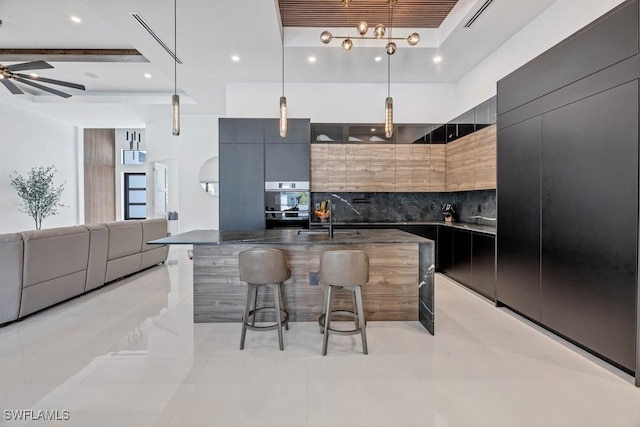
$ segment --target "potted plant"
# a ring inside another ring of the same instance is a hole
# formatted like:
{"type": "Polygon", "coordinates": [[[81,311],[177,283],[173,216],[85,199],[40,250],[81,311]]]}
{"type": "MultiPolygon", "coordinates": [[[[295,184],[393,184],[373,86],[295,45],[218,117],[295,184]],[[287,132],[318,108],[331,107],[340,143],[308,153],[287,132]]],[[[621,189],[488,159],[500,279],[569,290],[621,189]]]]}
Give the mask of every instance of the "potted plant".
{"type": "Polygon", "coordinates": [[[41,166],[31,168],[25,178],[16,171],[11,176],[11,186],[16,189],[18,195],[22,200],[19,210],[27,214],[33,218],[37,229],[41,229],[42,220],[58,213],[58,207],[65,207],[61,202],[61,196],[64,189],[64,183],[57,186],[53,183],[54,176],[57,171],[54,166],[41,166]]]}

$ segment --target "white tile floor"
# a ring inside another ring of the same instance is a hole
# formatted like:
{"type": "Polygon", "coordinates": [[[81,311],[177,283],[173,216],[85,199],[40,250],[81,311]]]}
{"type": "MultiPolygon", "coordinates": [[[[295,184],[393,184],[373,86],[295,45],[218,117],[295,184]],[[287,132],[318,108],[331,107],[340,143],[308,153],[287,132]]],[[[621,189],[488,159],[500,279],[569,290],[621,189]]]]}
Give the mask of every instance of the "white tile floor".
{"type": "Polygon", "coordinates": [[[385,426],[640,426],[640,390],[633,386],[631,378],[573,350],[565,344],[439,275],[436,281],[436,336],[431,336],[416,322],[370,322],[368,326],[369,356],[362,355],[359,337],[331,337],[328,356],[320,357],[321,337],[315,323],[293,323],[285,338],[285,352],[278,351],[276,332],[260,333],[249,331],[245,351],[238,350],[240,324],[193,324],[191,266],[184,248],[171,249],[171,265],[158,267],[0,329],[0,423],[10,426],[43,425],[80,426],[385,426]],[[6,410],[69,410],[69,421],[8,421],[6,410]]]}

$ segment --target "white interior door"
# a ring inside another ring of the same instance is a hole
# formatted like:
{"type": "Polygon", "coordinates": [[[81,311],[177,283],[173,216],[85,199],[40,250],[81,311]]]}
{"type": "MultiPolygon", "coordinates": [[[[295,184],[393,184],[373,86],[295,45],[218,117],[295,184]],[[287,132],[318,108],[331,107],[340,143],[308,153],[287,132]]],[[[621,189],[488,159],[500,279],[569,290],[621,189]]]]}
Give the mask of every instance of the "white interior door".
{"type": "Polygon", "coordinates": [[[154,163],[153,171],[154,173],[154,217],[158,218],[167,217],[168,195],[168,166],[160,163],[154,163]]]}

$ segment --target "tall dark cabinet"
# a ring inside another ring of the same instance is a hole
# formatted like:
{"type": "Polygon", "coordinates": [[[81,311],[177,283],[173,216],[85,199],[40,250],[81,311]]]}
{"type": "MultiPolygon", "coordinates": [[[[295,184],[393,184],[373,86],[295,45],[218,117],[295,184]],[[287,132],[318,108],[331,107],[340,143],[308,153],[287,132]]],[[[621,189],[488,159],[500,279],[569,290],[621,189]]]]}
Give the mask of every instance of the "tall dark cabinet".
{"type": "Polygon", "coordinates": [[[638,193],[639,164],[638,133],[640,59],[639,54],[639,19],[638,0],[624,3],[605,16],[498,82],[498,161],[497,300],[628,372],[636,375],[636,385],[640,386],[638,347],[638,193]]]}
{"type": "Polygon", "coordinates": [[[310,119],[289,119],[287,137],[283,138],[279,136],[279,124],[277,119],[220,118],[219,123],[219,158],[220,188],[219,229],[224,230],[260,230],[265,228],[265,181],[309,181],[309,159],[310,119]]]}

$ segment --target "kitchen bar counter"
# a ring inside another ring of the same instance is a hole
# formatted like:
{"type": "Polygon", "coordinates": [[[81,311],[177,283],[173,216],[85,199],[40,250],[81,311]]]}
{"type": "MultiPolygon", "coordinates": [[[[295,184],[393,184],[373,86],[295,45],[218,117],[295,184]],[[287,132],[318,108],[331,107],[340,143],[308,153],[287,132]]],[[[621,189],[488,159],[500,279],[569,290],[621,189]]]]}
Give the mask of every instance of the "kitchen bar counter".
{"type": "MultiPolygon", "coordinates": [[[[438,221],[409,221],[405,222],[360,222],[356,223],[348,222],[334,222],[334,225],[341,228],[376,227],[415,226],[421,226],[425,225],[440,226],[461,229],[493,235],[496,236],[496,227],[492,225],[485,225],[466,223],[438,221]]],[[[321,223],[314,223],[310,227],[319,227],[321,223]]]]}
{"type": "MultiPolygon", "coordinates": [[[[239,280],[237,257],[242,250],[254,247],[267,246],[284,251],[293,276],[285,282],[285,297],[292,321],[316,321],[322,310],[323,288],[317,285],[314,275],[319,269],[319,260],[322,253],[329,250],[356,249],[366,251],[370,260],[370,281],[363,286],[363,298],[365,309],[365,317],[369,320],[419,320],[430,333],[434,332],[434,306],[433,289],[435,246],[433,241],[410,233],[393,229],[367,229],[349,230],[339,229],[334,231],[334,237],[330,239],[326,230],[302,230],[275,230],[239,231],[196,230],[156,240],[150,243],[193,245],[194,259],[194,322],[237,322],[241,320],[246,293],[246,285],[239,280]]],[[[339,292],[336,299],[339,307],[351,307],[351,296],[339,292]]],[[[272,303],[265,291],[264,302],[259,295],[259,304],[272,303]]]]}

